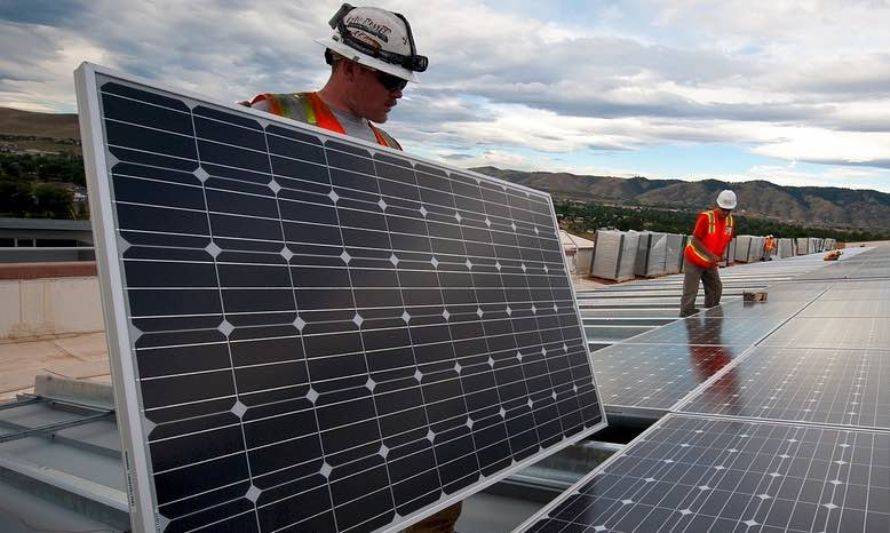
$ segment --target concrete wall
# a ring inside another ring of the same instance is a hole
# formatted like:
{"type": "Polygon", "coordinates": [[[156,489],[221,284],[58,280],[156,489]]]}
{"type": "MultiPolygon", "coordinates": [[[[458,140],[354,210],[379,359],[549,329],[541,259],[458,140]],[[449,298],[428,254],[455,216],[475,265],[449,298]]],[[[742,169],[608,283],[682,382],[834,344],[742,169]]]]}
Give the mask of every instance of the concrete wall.
{"type": "Polygon", "coordinates": [[[0,280],[0,339],[23,338],[45,335],[96,332],[104,330],[97,277],[65,277],[67,278],[11,279],[0,280]]]}

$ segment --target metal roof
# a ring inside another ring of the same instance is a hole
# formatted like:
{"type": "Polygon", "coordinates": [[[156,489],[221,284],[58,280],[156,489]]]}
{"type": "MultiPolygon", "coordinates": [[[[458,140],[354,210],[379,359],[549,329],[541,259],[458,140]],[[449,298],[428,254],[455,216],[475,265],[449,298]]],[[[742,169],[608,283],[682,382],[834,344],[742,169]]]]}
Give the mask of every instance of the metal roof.
{"type": "Polygon", "coordinates": [[[72,220],[60,219],[0,217],[0,229],[52,230],[53,231],[63,230],[72,231],[91,231],[91,224],[89,220],[72,220]]]}

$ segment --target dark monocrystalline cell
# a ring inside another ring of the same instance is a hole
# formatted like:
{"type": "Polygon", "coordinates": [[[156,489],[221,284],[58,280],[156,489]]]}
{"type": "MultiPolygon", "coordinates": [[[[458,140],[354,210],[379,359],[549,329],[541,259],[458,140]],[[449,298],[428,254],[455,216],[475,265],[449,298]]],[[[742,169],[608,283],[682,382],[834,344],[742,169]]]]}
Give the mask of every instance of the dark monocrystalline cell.
{"type": "Polygon", "coordinates": [[[886,349],[890,348],[890,318],[858,318],[838,317],[836,318],[793,318],[768,337],[763,343],[767,345],[800,348],[867,348],[886,349]]]}
{"type": "Polygon", "coordinates": [[[414,161],[409,156],[374,153],[367,147],[252,114],[195,102],[131,83],[99,82],[105,145],[95,149],[112,162],[111,206],[119,244],[103,261],[124,263],[126,301],[114,304],[131,321],[135,360],[139,405],[123,406],[143,414],[157,508],[142,511],[169,523],[164,530],[297,531],[364,531],[393,526],[449,497],[470,495],[489,479],[585,434],[603,422],[585,341],[577,315],[548,195],[414,161]]]}
{"type": "Polygon", "coordinates": [[[803,425],[702,418],[671,414],[656,424],[648,433],[586,477],[546,508],[539,518],[518,531],[538,532],[665,531],[738,531],[859,532],[884,533],[890,525],[890,432],[831,429],[803,425]]]}
{"type": "Polygon", "coordinates": [[[696,315],[685,319],[656,329],[633,338],[632,343],[696,344],[711,345],[752,345],[776,327],[776,318],[770,317],[750,318],[746,317],[718,318],[710,318],[700,315],[696,315]]]}
{"type": "MultiPolygon", "coordinates": [[[[791,349],[761,346],[738,362],[734,368],[677,409],[684,412],[743,416],[748,417],[890,429],[890,390],[887,386],[890,381],[890,351],[875,350],[819,349],[791,349]]],[[[601,386],[606,390],[604,381],[601,386]]]]}
{"type": "Polygon", "coordinates": [[[627,344],[619,343],[593,353],[602,402],[607,406],[621,406],[667,410],[697,386],[721,369],[736,357],[740,351],[739,347],[727,346],[653,345],[627,344]]]}

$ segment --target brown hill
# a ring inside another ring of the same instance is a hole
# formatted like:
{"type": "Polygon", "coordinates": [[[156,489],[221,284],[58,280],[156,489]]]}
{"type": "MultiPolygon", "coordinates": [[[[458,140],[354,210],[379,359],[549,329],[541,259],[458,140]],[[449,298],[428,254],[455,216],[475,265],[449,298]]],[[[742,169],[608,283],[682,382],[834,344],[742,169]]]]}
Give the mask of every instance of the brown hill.
{"type": "Polygon", "coordinates": [[[805,226],[829,227],[839,229],[857,229],[890,230],[890,195],[872,190],[857,190],[829,187],[793,187],[777,185],[767,181],[755,181],[730,183],[714,180],[691,182],[676,180],[654,180],[638,177],[628,179],[606,176],[580,176],[567,173],[531,172],[499,169],[494,167],[481,167],[474,170],[538,189],[549,191],[554,197],[616,205],[640,205],[670,209],[698,210],[711,205],[720,190],[728,188],[735,190],[740,198],[739,213],[805,226]]]}
{"type": "Polygon", "coordinates": [[[79,152],[79,128],[76,114],[41,113],[0,107],[0,144],[4,144],[15,151],[24,151],[33,150],[49,152],[79,152]]]}
{"type": "MultiPolygon", "coordinates": [[[[627,179],[607,176],[580,176],[567,173],[529,172],[483,167],[474,170],[549,192],[556,197],[618,205],[641,205],[670,209],[697,210],[709,205],[721,189],[732,188],[740,195],[740,213],[770,218],[779,221],[801,225],[829,227],[839,229],[861,229],[890,230],[890,194],[870,190],[812,187],[786,187],[763,181],[729,183],[713,180],[690,182],[678,180],[652,180],[641,177],[627,179]]],[[[12,145],[18,150],[34,150],[68,152],[79,152],[79,132],[76,114],[38,113],[0,107],[0,144],[12,145]]]]}

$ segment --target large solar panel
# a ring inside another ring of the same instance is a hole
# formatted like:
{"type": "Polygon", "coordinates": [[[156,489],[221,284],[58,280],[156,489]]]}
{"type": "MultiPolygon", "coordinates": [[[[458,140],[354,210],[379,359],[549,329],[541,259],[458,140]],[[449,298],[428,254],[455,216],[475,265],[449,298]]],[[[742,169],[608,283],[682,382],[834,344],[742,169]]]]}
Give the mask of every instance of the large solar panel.
{"type": "Polygon", "coordinates": [[[764,340],[765,345],[805,348],[863,348],[890,349],[890,318],[855,318],[845,317],[823,318],[809,318],[795,317],[764,340]]]}
{"type": "Polygon", "coordinates": [[[845,300],[854,301],[877,300],[890,300],[890,284],[886,281],[857,281],[836,282],[833,287],[820,297],[820,301],[830,301],[845,300]]]}
{"type": "Polygon", "coordinates": [[[716,307],[702,310],[699,314],[706,318],[729,318],[733,319],[740,318],[769,318],[777,323],[798,313],[808,303],[803,301],[785,301],[780,300],[766,303],[737,301],[724,303],[716,307]]]}
{"type": "Polygon", "coordinates": [[[645,414],[652,411],[666,411],[729,363],[741,353],[743,347],[715,345],[661,345],[627,344],[619,343],[593,353],[594,365],[597,370],[600,396],[609,413],[645,414]]]}
{"type": "Polygon", "coordinates": [[[756,317],[709,318],[701,313],[650,331],[629,339],[628,343],[663,344],[738,345],[750,345],[771,332],[777,325],[777,320],[773,317],[756,317]]]}
{"type": "Polygon", "coordinates": [[[801,314],[802,318],[890,318],[890,299],[881,300],[875,299],[851,300],[837,300],[821,299],[809,305],[801,314]]]}
{"type": "Polygon", "coordinates": [[[197,97],[172,93],[89,64],[78,70],[78,94],[112,364],[131,495],[135,530],[356,531],[399,529],[597,430],[605,424],[548,194],[428,162],[244,108],[209,103],[197,97]]]}
{"type": "Polygon", "coordinates": [[[733,368],[681,406],[675,409],[684,412],[751,417],[755,418],[844,425],[890,429],[890,351],[879,350],[817,349],[794,349],[760,346],[737,362],[733,368]]]}
{"type": "Polygon", "coordinates": [[[890,266],[887,261],[890,256],[884,249],[877,248],[869,249],[854,248],[842,251],[844,260],[838,263],[833,263],[823,268],[800,277],[803,279],[830,279],[837,280],[848,279],[852,280],[859,279],[867,279],[890,278],[890,266]]]}
{"type": "Polygon", "coordinates": [[[786,423],[708,418],[669,414],[633,443],[592,472],[516,530],[540,533],[596,533],[606,531],[699,531],[730,532],[763,531],[884,533],[890,529],[890,432],[831,428],[786,423]]]}

